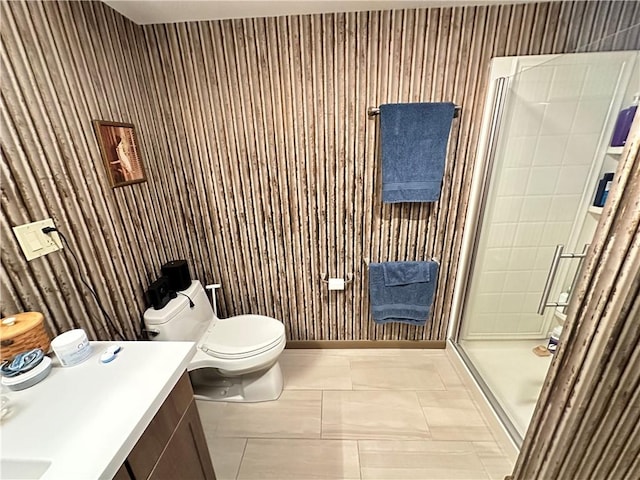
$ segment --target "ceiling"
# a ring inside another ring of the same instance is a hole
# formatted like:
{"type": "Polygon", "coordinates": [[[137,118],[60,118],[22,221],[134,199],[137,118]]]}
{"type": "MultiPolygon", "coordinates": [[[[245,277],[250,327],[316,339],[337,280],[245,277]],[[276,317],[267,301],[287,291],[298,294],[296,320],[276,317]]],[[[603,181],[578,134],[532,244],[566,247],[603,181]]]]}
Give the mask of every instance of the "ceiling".
{"type": "Polygon", "coordinates": [[[349,1],[331,0],[293,0],[283,1],[257,0],[180,0],[101,0],[129,19],[138,24],[172,23],[190,21],[255,17],[265,17],[298,14],[327,13],[354,11],[369,11],[410,8],[418,8],[509,3],[525,3],[527,0],[451,0],[447,1],[427,0],[418,1],[398,0],[353,0],[349,1]]]}

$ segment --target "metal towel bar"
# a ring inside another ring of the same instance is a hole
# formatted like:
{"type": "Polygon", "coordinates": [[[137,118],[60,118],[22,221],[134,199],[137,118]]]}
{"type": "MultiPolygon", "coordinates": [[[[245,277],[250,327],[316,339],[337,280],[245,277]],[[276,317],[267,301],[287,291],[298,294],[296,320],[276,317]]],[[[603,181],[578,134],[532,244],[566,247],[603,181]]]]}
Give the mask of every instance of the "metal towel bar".
{"type": "MultiPolygon", "coordinates": [[[[371,118],[380,114],[380,107],[368,107],[367,112],[368,117],[371,118]]],[[[458,105],[455,105],[454,114],[454,118],[458,117],[459,116],[462,109],[462,107],[458,105]]]]}

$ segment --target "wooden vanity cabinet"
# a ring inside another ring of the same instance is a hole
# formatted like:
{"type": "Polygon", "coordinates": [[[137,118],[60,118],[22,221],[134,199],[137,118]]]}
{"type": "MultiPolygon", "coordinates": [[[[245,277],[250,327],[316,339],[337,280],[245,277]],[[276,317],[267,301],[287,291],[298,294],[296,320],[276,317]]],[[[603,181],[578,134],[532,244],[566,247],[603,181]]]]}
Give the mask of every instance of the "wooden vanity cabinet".
{"type": "Polygon", "coordinates": [[[193,396],[193,392],[188,374],[185,372],[159,410],[139,440],[114,478],[118,480],[141,480],[145,479],[160,480],[175,480],[179,479],[200,480],[216,480],[204,433],[193,396]]]}

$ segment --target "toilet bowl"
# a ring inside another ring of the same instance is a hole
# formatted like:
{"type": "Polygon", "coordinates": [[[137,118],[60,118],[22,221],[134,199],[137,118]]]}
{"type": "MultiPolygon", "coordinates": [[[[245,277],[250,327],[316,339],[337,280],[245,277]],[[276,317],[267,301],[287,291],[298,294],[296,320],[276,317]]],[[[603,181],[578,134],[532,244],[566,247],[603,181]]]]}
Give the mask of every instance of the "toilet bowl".
{"type": "Polygon", "coordinates": [[[147,309],[143,316],[146,329],[154,335],[153,341],[192,341],[197,343],[197,349],[188,367],[196,398],[204,400],[238,402],[257,402],[275,400],[280,397],[283,387],[283,379],[278,359],[286,344],[284,325],[274,318],[260,315],[241,315],[224,319],[217,318],[201,283],[196,280],[160,310],[147,309]]]}

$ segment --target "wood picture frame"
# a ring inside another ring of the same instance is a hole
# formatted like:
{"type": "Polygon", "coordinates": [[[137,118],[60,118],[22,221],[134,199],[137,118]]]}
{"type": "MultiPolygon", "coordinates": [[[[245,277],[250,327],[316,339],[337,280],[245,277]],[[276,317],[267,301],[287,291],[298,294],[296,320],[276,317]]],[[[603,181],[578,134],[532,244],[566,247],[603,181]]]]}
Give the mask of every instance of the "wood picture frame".
{"type": "Polygon", "coordinates": [[[92,120],[104,165],[106,169],[111,188],[115,188],[147,181],[143,163],[139,149],[135,129],[133,124],[99,120],[92,120]]]}

